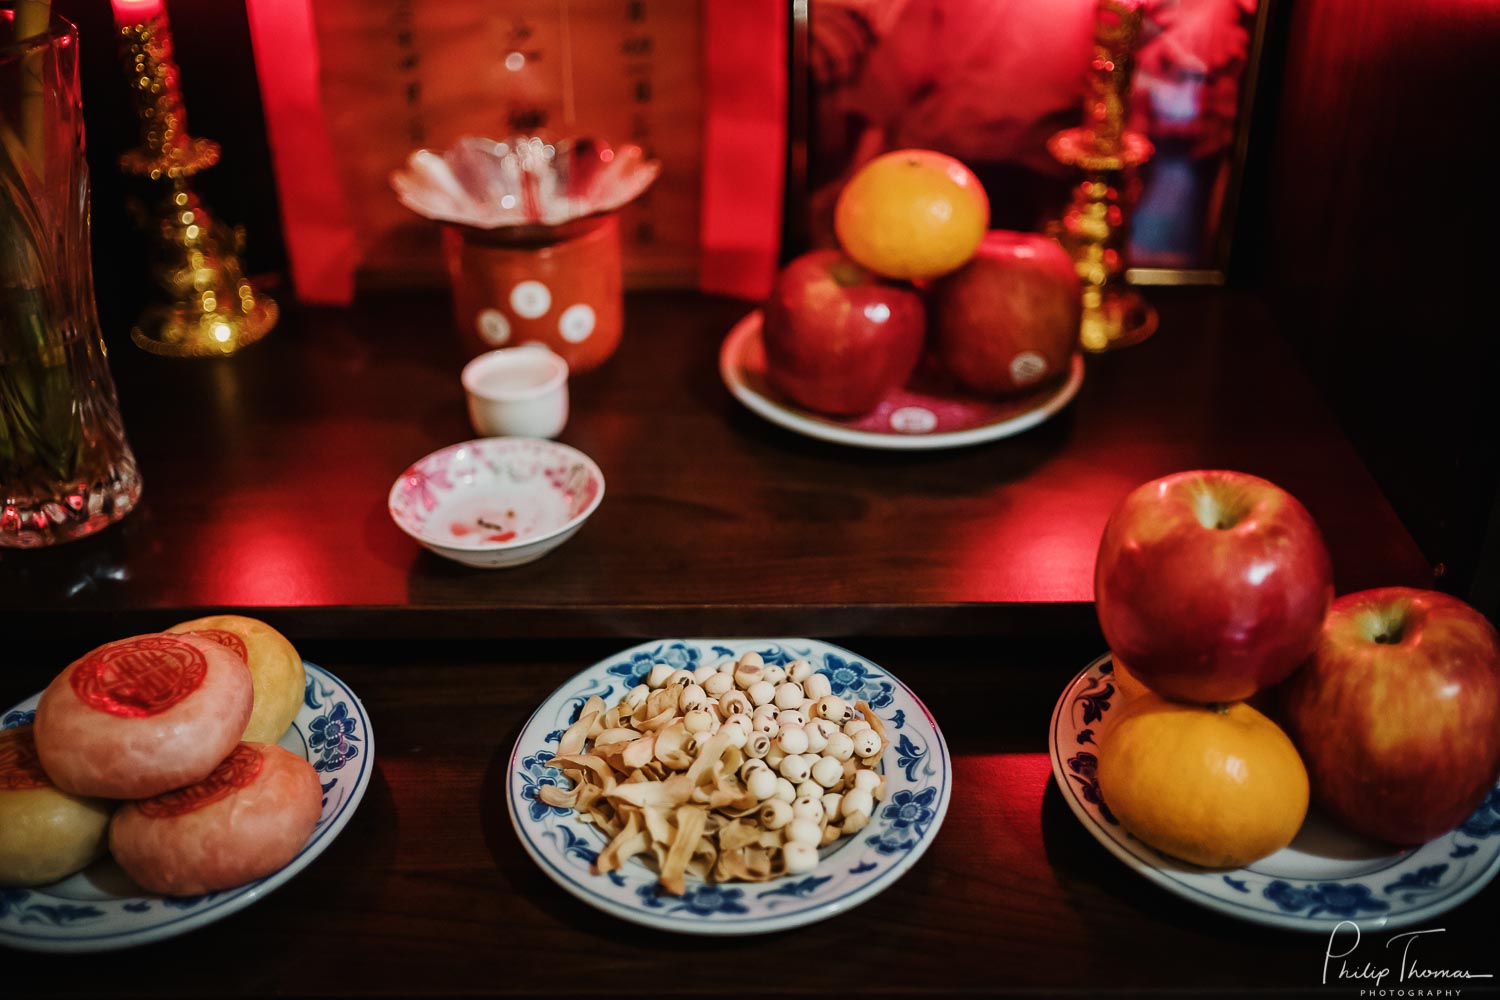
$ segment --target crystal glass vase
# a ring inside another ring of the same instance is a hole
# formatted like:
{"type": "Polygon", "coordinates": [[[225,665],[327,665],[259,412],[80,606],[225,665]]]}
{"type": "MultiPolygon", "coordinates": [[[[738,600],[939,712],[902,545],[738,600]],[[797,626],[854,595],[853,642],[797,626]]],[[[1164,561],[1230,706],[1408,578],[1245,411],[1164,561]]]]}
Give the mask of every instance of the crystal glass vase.
{"type": "Polygon", "coordinates": [[[95,308],[89,250],[89,187],[84,152],[76,28],[60,18],[46,19],[46,6],[23,2],[13,10],[0,10],[0,547],[35,547],[90,535],[126,515],[138,501],[142,484],[123,428],[95,308]]]}

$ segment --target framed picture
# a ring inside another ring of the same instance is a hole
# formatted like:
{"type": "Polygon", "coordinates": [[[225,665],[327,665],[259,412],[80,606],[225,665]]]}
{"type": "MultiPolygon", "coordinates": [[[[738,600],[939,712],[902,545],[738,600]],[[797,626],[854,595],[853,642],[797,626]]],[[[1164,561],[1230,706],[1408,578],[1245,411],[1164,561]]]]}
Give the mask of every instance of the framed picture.
{"type": "MultiPolygon", "coordinates": [[[[793,0],[792,100],[786,231],[789,250],[832,244],[832,207],[845,180],[860,165],[887,149],[932,148],[962,159],[981,178],[991,199],[993,227],[1039,231],[1061,215],[1079,175],[1051,158],[1045,143],[1055,132],[1080,123],[1084,83],[1090,60],[1097,0],[793,0]]],[[[1249,118],[1271,0],[1146,0],[1146,22],[1136,61],[1129,123],[1155,145],[1154,156],[1125,181],[1130,226],[1126,248],[1127,277],[1135,283],[1220,283],[1224,281],[1249,138],[1249,118]]]]}

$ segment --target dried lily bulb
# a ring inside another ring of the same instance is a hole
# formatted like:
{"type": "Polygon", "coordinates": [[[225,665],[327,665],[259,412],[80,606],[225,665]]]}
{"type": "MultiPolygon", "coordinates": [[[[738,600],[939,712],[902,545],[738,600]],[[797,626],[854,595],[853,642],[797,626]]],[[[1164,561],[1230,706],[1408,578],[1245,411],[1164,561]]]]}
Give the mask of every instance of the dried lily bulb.
{"type": "Polygon", "coordinates": [[[761,825],[768,830],[778,830],[790,823],[793,817],[792,808],[788,803],[778,798],[772,798],[761,806],[758,816],[761,825]]]}
{"type": "Polygon", "coordinates": [[[810,766],[799,756],[789,755],[782,760],[778,769],[782,777],[794,784],[807,780],[810,774],[810,766]]]}
{"type": "Polygon", "coordinates": [[[873,813],[874,807],[873,797],[869,791],[862,789],[856,788],[844,794],[841,804],[841,813],[846,818],[857,813],[862,813],[867,817],[873,813]]]}
{"type": "Polygon", "coordinates": [[[797,798],[792,804],[793,816],[797,819],[805,819],[815,823],[822,824],[825,815],[821,799],[805,796],[797,798]]]}
{"type": "Polygon", "coordinates": [[[802,702],[804,695],[801,686],[793,682],[785,681],[775,688],[774,695],[774,704],[777,709],[786,710],[795,710],[802,702]]]}
{"type": "Polygon", "coordinates": [[[773,798],[777,787],[777,777],[766,767],[753,772],[746,782],[747,791],[758,800],[762,801],[773,798]]]}
{"type": "Polygon", "coordinates": [[[818,762],[811,768],[811,778],[825,789],[831,788],[839,784],[843,779],[843,765],[837,758],[826,755],[819,758],[818,762]]]}
{"type": "Polygon", "coordinates": [[[804,874],[815,869],[819,860],[816,846],[795,842],[786,845],[783,850],[783,855],[785,867],[788,874],[804,874]]]}
{"type": "Polygon", "coordinates": [[[878,756],[881,752],[883,747],[882,740],[873,730],[867,728],[854,735],[852,740],[854,753],[864,761],[878,756]]]}
{"type": "Polygon", "coordinates": [[[842,724],[853,718],[853,708],[848,703],[838,696],[829,694],[818,699],[815,706],[815,711],[819,719],[842,724]]]}
{"type": "Polygon", "coordinates": [[[546,785],[537,795],[547,805],[570,809],[611,838],[594,863],[597,872],[613,871],[633,857],[648,855],[656,862],[662,891],[683,894],[688,879],[759,881],[815,869],[819,850],[866,827],[887,786],[877,768],[886,744],[885,727],[866,702],[851,704],[827,691],[828,679],[800,660],[782,668],[752,653],[691,671],[658,663],[612,707],[596,696],[588,699],[559,741],[559,753],[549,762],[574,783],[567,789],[546,785]]]}
{"type": "Polygon", "coordinates": [[[799,755],[808,751],[809,743],[807,734],[802,728],[789,728],[779,734],[776,745],[786,754],[799,755]]]}
{"type": "Polygon", "coordinates": [[[794,818],[785,829],[786,840],[790,843],[802,843],[817,847],[821,840],[822,832],[820,824],[811,820],[795,818],[795,811],[794,818]]]}

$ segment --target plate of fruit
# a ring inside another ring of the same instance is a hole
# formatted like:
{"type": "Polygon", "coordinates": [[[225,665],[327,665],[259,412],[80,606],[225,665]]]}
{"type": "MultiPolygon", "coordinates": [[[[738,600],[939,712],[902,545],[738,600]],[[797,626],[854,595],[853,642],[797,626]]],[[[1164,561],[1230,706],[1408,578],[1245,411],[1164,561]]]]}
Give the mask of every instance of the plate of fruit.
{"type": "Polygon", "coordinates": [[[1085,369],[1077,347],[1082,295],[1072,260],[1057,241],[1038,234],[988,230],[989,203],[975,176],[955,159],[924,150],[901,150],[878,157],[859,170],[839,195],[834,224],[841,249],[814,250],[783,268],[764,307],[746,317],[727,335],[720,353],[720,374],[727,388],[744,406],[773,423],[814,438],[868,448],[926,450],[970,445],[1018,434],[1052,417],[1076,395],[1085,369]]]}
{"type": "Polygon", "coordinates": [[[357,809],[373,771],[373,735],[361,702],[338,678],[301,658],[288,640],[264,623],[232,614],[185,622],[166,632],[121,639],[94,649],[70,665],[43,691],[0,715],[0,944],[43,952],[94,952],[134,946],[179,935],[225,917],[264,897],[311,863],[338,835],[357,809]]]}
{"type": "Polygon", "coordinates": [[[1467,604],[1441,593],[1393,586],[1333,598],[1329,558],[1316,524],[1294,497],[1267,481],[1232,471],[1178,472],[1138,488],[1116,509],[1105,529],[1096,566],[1096,605],[1111,652],[1088,666],[1066,687],[1050,721],[1049,746],[1055,782],[1082,825],[1114,855],[1150,880],[1195,903],[1254,923],[1327,934],[1345,920],[1371,931],[1422,923],[1463,903],[1491,881],[1500,869],[1500,645],[1491,623],[1467,604]]]}

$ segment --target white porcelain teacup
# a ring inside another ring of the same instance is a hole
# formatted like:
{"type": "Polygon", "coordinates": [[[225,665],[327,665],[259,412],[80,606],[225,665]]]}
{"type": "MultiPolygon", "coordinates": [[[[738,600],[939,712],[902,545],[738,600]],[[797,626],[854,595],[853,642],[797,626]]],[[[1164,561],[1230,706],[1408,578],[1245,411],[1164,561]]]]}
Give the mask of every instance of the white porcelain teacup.
{"type": "Polygon", "coordinates": [[[555,438],[566,425],[568,414],[568,363],[544,345],[536,343],[486,352],[473,359],[463,369],[461,380],[467,395],[471,423],[480,435],[555,438]]]}

